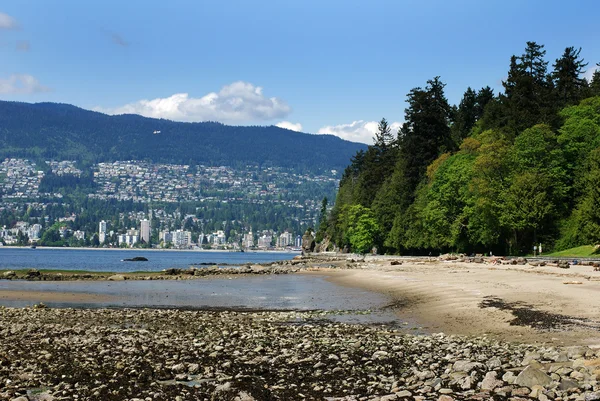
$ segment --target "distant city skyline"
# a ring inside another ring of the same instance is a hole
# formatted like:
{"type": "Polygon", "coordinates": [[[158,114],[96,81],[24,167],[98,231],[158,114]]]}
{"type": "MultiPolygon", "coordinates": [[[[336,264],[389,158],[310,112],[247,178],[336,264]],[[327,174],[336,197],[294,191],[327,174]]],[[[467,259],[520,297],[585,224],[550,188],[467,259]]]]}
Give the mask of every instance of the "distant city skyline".
{"type": "Polygon", "coordinates": [[[509,66],[510,55],[522,53],[527,40],[545,45],[549,68],[567,46],[582,47],[589,77],[600,58],[597,21],[600,3],[590,0],[566,5],[563,1],[420,1],[309,1],[137,2],[65,0],[58,2],[7,0],[0,7],[0,100],[34,102],[61,102],[111,114],[130,113],[179,121],[217,121],[233,125],[271,125],[314,134],[333,134],[352,141],[370,143],[378,121],[384,116],[396,131],[403,119],[406,93],[437,75],[446,83],[446,96],[456,105],[468,85],[476,89],[489,85],[498,93],[509,66]]]}

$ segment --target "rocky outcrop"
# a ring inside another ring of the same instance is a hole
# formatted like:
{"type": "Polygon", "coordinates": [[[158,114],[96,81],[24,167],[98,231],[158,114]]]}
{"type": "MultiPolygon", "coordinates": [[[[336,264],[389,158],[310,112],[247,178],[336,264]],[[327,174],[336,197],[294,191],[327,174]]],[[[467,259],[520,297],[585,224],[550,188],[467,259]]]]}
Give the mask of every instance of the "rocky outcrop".
{"type": "Polygon", "coordinates": [[[306,253],[314,252],[316,244],[313,235],[311,231],[306,231],[302,238],[302,251],[306,253]]]}
{"type": "Polygon", "coordinates": [[[147,261],[149,260],[145,257],[139,256],[135,256],[137,257],[123,259],[123,261],[139,262],[142,261],[147,261]]]}

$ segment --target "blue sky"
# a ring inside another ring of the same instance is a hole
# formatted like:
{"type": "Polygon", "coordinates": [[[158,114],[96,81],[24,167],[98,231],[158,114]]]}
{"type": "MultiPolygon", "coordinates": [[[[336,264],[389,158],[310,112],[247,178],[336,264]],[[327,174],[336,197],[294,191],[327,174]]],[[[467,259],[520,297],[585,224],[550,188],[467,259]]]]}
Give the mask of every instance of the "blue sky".
{"type": "Polygon", "coordinates": [[[600,2],[588,0],[578,2],[509,0],[499,1],[350,1],[303,0],[251,1],[56,0],[6,0],[0,4],[0,100],[61,102],[110,113],[130,112],[185,121],[215,120],[230,124],[249,125],[277,124],[311,133],[332,133],[353,141],[370,142],[376,122],[383,117],[398,124],[403,119],[406,95],[413,87],[425,85],[427,80],[439,74],[447,85],[446,93],[451,103],[458,103],[467,86],[478,88],[488,85],[499,91],[512,54],[521,54],[528,39],[545,45],[550,64],[569,46],[583,47],[582,54],[591,67],[600,61],[600,2]]]}

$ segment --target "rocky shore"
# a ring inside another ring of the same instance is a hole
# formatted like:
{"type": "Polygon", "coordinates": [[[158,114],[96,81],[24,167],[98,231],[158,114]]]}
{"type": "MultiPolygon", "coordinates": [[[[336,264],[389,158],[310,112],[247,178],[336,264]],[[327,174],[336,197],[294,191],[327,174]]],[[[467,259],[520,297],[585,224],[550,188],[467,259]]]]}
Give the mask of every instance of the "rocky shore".
{"type": "Polygon", "coordinates": [[[450,401],[454,399],[486,400],[491,399],[600,400],[600,362],[597,351],[582,346],[565,348],[499,342],[483,337],[476,338],[435,334],[428,336],[413,336],[391,326],[368,326],[334,323],[324,319],[326,314],[317,312],[215,312],[164,310],[82,310],[35,308],[20,309],[1,308],[0,316],[0,399],[11,400],[247,400],[429,400],[450,401]]]}
{"type": "Polygon", "coordinates": [[[16,270],[8,270],[0,273],[0,279],[11,280],[52,281],[109,280],[113,281],[132,280],[168,280],[191,279],[212,276],[237,275],[253,275],[284,274],[295,273],[301,270],[309,268],[308,261],[301,260],[288,260],[262,264],[246,264],[238,266],[221,266],[214,264],[209,264],[202,266],[191,266],[187,269],[177,268],[171,268],[156,272],[111,273],[107,272],[95,272],[41,271],[37,269],[16,270]]]}

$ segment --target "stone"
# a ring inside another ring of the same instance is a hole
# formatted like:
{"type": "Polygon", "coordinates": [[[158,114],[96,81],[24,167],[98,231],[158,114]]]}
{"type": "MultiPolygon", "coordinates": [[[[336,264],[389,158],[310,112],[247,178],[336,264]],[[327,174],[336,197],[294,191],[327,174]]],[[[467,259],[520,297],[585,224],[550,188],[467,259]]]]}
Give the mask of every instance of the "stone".
{"type": "Polygon", "coordinates": [[[188,365],[188,371],[190,374],[194,374],[198,373],[200,366],[199,368],[199,364],[193,363],[188,365]]]}
{"type": "Polygon", "coordinates": [[[16,273],[13,271],[7,271],[3,273],[3,278],[7,278],[8,279],[12,278],[16,276],[16,273]]]}
{"type": "Polygon", "coordinates": [[[513,384],[516,378],[516,377],[512,371],[508,371],[502,376],[502,380],[508,383],[509,384],[513,384]]]}
{"type": "Polygon", "coordinates": [[[476,368],[480,369],[484,367],[482,363],[465,360],[459,360],[455,362],[453,366],[453,370],[457,372],[467,372],[467,373],[476,368]]]}
{"type": "Polygon", "coordinates": [[[546,386],[552,382],[552,379],[542,371],[531,366],[527,366],[517,377],[514,382],[514,384],[531,388],[536,385],[546,386]]]}
{"type": "Polygon", "coordinates": [[[496,389],[494,388],[499,387],[503,385],[503,381],[498,379],[497,376],[497,372],[493,371],[487,372],[483,380],[480,385],[481,390],[486,390],[490,391],[496,389]]]}
{"type": "Polygon", "coordinates": [[[567,390],[577,388],[579,388],[579,384],[575,381],[569,379],[563,378],[560,382],[559,386],[558,388],[564,391],[567,390]]]}
{"type": "Polygon", "coordinates": [[[454,398],[448,395],[440,395],[437,401],[454,401],[454,398]]]}
{"type": "Polygon", "coordinates": [[[245,391],[240,391],[236,397],[235,396],[234,401],[255,401],[256,399],[245,391]]]}
{"type": "Polygon", "coordinates": [[[567,269],[570,268],[570,265],[568,261],[559,261],[558,263],[558,267],[563,269],[567,269]]]}
{"type": "Polygon", "coordinates": [[[376,360],[374,359],[379,359],[386,358],[389,354],[388,352],[380,350],[381,351],[378,351],[374,352],[371,358],[371,359],[376,360]]]}
{"type": "Polygon", "coordinates": [[[117,274],[115,275],[109,276],[107,280],[112,281],[123,281],[125,280],[125,276],[121,274],[117,274]]]}
{"type": "Polygon", "coordinates": [[[313,235],[311,231],[307,230],[303,236],[302,238],[302,242],[301,247],[303,252],[308,252],[306,253],[312,252],[314,251],[316,244],[313,235]]]}
{"type": "Polygon", "coordinates": [[[486,363],[486,367],[487,365],[488,369],[496,369],[501,367],[502,365],[500,358],[496,357],[491,357],[486,363]]]}

